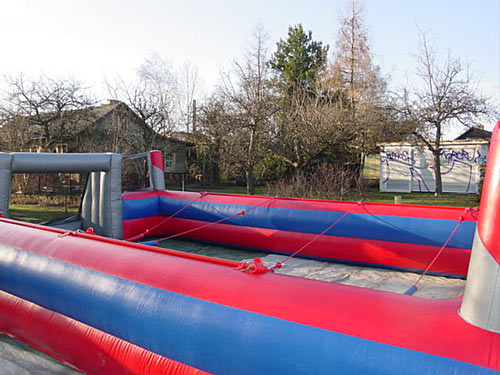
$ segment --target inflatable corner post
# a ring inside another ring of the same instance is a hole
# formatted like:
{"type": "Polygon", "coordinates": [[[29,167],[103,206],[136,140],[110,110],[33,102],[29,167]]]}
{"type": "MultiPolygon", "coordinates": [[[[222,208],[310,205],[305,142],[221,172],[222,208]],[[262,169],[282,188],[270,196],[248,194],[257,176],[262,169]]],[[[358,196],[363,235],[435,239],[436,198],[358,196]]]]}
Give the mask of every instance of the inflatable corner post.
{"type": "Polygon", "coordinates": [[[480,213],[475,235],[469,268],[467,282],[460,313],[463,318],[470,323],[489,331],[500,333],[500,208],[500,120],[493,130],[488,158],[487,169],[481,199],[480,213]]]}
{"type": "Polygon", "coordinates": [[[154,150],[149,152],[148,158],[150,173],[150,185],[153,190],[165,190],[165,182],[163,160],[161,151],[154,150]]]}

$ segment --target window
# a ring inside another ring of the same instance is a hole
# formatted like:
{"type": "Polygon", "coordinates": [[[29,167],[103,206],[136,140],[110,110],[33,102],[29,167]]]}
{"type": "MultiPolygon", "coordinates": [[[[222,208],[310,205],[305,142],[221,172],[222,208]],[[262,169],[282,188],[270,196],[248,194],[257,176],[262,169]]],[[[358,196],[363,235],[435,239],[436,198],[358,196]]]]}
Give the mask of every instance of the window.
{"type": "Polygon", "coordinates": [[[171,173],[174,169],[175,165],[175,154],[168,154],[170,155],[166,155],[165,160],[165,164],[164,162],[165,167],[165,171],[170,171],[171,173]]]}

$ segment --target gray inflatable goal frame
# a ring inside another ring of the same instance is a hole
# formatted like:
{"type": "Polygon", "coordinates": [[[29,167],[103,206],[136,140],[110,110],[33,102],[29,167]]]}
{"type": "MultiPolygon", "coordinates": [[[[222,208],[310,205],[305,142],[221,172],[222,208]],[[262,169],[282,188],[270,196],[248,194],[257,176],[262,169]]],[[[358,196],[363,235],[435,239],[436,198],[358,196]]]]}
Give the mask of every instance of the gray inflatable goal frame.
{"type": "Polygon", "coordinates": [[[5,216],[9,216],[9,205],[12,173],[90,173],[82,203],[81,218],[81,229],[93,228],[96,233],[104,236],[121,239],[123,235],[122,218],[122,202],[121,177],[122,155],[113,153],[69,153],[65,154],[47,153],[28,153],[16,152],[12,153],[0,153],[0,212],[5,216]]]}

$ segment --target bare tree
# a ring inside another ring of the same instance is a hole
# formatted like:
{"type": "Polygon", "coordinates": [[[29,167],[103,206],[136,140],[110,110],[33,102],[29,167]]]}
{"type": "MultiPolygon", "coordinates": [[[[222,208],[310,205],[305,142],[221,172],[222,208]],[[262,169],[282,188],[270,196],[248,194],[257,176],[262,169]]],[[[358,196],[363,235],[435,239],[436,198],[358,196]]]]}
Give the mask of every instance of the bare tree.
{"type": "Polygon", "coordinates": [[[136,81],[132,83],[126,82],[122,78],[117,78],[112,82],[106,81],[108,92],[113,99],[120,100],[124,102],[142,119],[156,132],[163,135],[169,134],[175,127],[173,116],[177,94],[177,80],[172,68],[167,61],[157,54],[152,54],[138,69],[136,81]]]}
{"type": "Polygon", "coordinates": [[[233,170],[238,166],[238,161],[232,159],[233,138],[231,135],[234,130],[233,121],[233,115],[230,111],[230,106],[219,94],[214,94],[200,107],[198,124],[196,130],[191,138],[194,143],[196,151],[196,161],[189,167],[191,176],[201,181],[203,186],[207,183],[218,184],[221,177],[226,177],[233,176],[238,172],[233,170]]]}
{"type": "Polygon", "coordinates": [[[270,78],[270,70],[267,61],[267,52],[265,44],[267,37],[262,27],[258,26],[255,30],[253,36],[253,43],[246,51],[244,61],[235,63],[235,74],[237,78],[237,84],[232,80],[229,74],[224,75],[221,90],[222,95],[232,107],[233,121],[233,128],[231,134],[233,146],[230,150],[234,159],[238,160],[245,174],[248,194],[254,194],[255,171],[258,164],[267,155],[271,138],[271,119],[276,110],[270,78]]]}
{"type": "Polygon", "coordinates": [[[182,125],[188,133],[194,132],[196,111],[196,100],[199,100],[202,94],[203,83],[197,67],[186,60],[178,72],[178,86],[177,105],[178,109],[179,125],[182,125]]]}
{"type": "Polygon", "coordinates": [[[380,69],[376,66],[373,63],[368,41],[368,32],[364,24],[364,20],[363,9],[358,0],[349,0],[347,6],[340,14],[340,29],[336,44],[336,49],[334,60],[333,69],[338,71],[342,77],[352,113],[354,117],[357,110],[366,102],[377,100],[385,91],[385,82],[380,76],[380,69]]]}
{"type": "Polygon", "coordinates": [[[402,95],[404,113],[407,119],[418,126],[414,134],[429,150],[433,156],[433,165],[435,181],[435,194],[439,195],[443,192],[442,185],[440,156],[442,152],[441,143],[443,132],[446,128],[459,124],[470,127],[484,116],[491,116],[495,111],[490,103],[490,99],[481,95],[478,91],[477,81],[472,74],[469,65],[462,62],[460,58],[452,57],[449,52],[444,62],[437,62],[436,54],[425,33],[421,32],[419,52],[416,57],[417,63],[417,75],[420,79],[421,86],[414,88],[404,88],[402,95]]]}
{"type": "Polygon", "coordinates": [[[376,143],[391,137],[392,133],[398,133],[398,129],[385,126],[389,123],[395,125],[391,118],[392,109],[387,95],[386,80],[382,76],[379,67],[374,64],[368,41],[368,31],[364,23],[363,7],[358,0],[348,0],[346,7],[340,14],[340,27],[333,64],[330,68],[330,76],[336,90],[342,93],[343,100],[338,104],[344,104],[344,109],[350,113],[344,120],[351,122],[356,131],[356,135],[353,144],[355,149],[354,153],[358,155],[358,164],[363,165],[364,155],[375,149],[376,143]]]}
{"type": "Polygon", "coordinates": [[[335,92],[323,87],[321,82],[314,86],[315,91],[322,94],[312,95],[307,92],[296,92],[291,96],[287,110],[281,113],[277,137],[277,150],[280,159],[292,166],[294,170],[301,173],[308,169],[320,159],[330,156],[339,156],[340,150],[345,150],[347,145],[355,136],[355,129],[347,119],[349,112],[340,104],[342,100],[337,97],[335,92]]]}
{"type": "Polygon", "coordinates": [[[74,135],[81,131],[91,118],[91,105],[96,102],[87,92],[80,82],[69,78],[63,79],[55,79],[42,75],[36,80],[28,79],[22,74],[16,77],[5,77],[6,88],[0,106],[3,123],[2,133],[4,144],[4,149],[13,149],[18,150],[30,147],[35,147],[40,151],[53,151],[58,144],[65,143],[73,139],[74,135]]]}

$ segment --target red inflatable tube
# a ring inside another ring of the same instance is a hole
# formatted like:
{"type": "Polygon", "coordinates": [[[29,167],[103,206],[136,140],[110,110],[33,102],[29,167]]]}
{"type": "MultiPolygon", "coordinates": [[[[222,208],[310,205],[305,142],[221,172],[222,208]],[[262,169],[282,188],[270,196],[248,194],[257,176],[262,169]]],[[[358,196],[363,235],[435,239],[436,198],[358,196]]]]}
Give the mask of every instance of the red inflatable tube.
{"type": "Polygon", "coordinates": [[[151,151],[150,153],[151,161],[152,165],[158,168],[162,171],[164,170],[163,165],[162,155],[161,151],[151,151]]]}
{"type": "MultiPolygon", "coordinates": [[[[359,252],[360,240],[355,238],[328,236],[322,236],[315,240],[314,247],[304,249],[299,255],[322,259],[334,259],[361,264],[385,265],[389,267],[412,270],[425,268],[437,253],[440,247],[372,240],[363,240],[363,249],[359,252]]],[[[288,232],[263,228],[214,224],[207,228],[197,230],[190,233],[185,237],[190,239],[244,248],[265,249],[279,253],[291,253],[317,235],[312,234],[288,232]]],[[[436,273],[466,276],[471,250],[465,249],[445,248],[443,253],[432,266],[430,271],[436,273]]],[[[206,223],[193,220],[172,218],[167,222],[148,232],[148,235],[161,235],[165,233],[181,233],[188,230],[200,227],[206,223]]],[[[124,222],[124,232],[129,233],[140,228],[151,228],[160,221],[159,216],[149,218],[128,220],[124,222]]]]}
{"type": "Polygon", "coordinates": [[[500,127],[500,120],[492,132],[492,137],[490,145],[490,151],[488,155],[488,172],[485,177],[483,185],[484,186],[481,198],[483,212],[477,226],[479,235],[486,248],[497,263],[500,263],[500,214],[500,191],[497,187],[500,180],[500,162],[494,162],[500,159],[500,147],[497,146],[500,141],[499,137],[500,127]]]}
{"type": "Polygon", "coordinates": [[[0,290],[0,331],[5,333],[27,344],[80,371],[90,375],[166,374],[170,375],[209,375],[208,373],[169,359],[86,325],[4,292],[0,290]]]}

